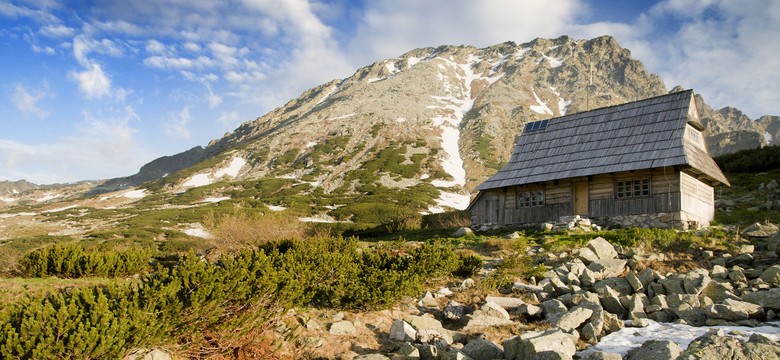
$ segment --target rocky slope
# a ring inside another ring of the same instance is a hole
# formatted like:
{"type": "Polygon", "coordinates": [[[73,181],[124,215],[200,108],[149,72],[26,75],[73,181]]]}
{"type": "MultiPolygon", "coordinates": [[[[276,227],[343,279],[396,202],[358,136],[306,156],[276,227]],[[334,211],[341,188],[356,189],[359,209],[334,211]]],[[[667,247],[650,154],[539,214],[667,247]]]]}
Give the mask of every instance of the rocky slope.
{"type": "MultiPolygon", "coordinates": [[[[587,40],[575,40],[565,36],[555,39],[537,39],[521,45],[509,42],[481,49],[467,46],[445,46],[412,50],[396,58],[386,59],[360,69],[350,77],[329,82],[306,91],[299,97],[257,119],[243,123],[234,132],[211,142],[205,150],[193,149],[166,159],[155,160],[134,176],[108,181],[109,186],[136,185],[193,164],[200,172],[190,171],[175,179],[174,189],[190,180],[189,176],[212,174],[239,158],[244,164],[232,179],[239,180],[267,177],[295,178],[321,187],[324,192],[351,193],[370,183],[390,188],[405,188],[421,184],[430,184],[444,191],[438,205],[464,208],[475,186],[499,169],[509,158],[519,131],[525,122],[636,100],[666,93],[667,88],[658,76],[649,72],[610,36],[587,40]]],[[[778,142],[780,128],[778,117],[766,116],[754,122],[732,107],[714,111],[698,96],[699,110],[709,130],[709,147],[713,155],[778,142]]]]}

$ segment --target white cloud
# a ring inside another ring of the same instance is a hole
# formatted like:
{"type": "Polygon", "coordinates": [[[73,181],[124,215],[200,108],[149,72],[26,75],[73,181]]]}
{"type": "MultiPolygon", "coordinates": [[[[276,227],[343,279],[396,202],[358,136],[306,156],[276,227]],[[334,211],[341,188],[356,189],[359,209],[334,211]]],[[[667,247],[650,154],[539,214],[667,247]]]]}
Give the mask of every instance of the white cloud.
{"type": "Polygon", "coordinates": [[[63,137],[50,143],[38,144],[26,144],[10,140],[0,139],[0,165],[4,170],[3,176],[7,179],[25,179],[40,184],[46,184],[60,182],[70,182],[87,179],[102,179],[129,175],[136,172],[143,163],[156,156],[137,144],[134,136],[137,131],[130,123],[139,119],[132,107],[124,107],[117,115],[104,118],[99,118],[85,112],[83,122],[78,126],[74,135],[63,137]]]}
{"type": "Polygon", "coordinates": [[[57,53],[56,52],[52,47],[46,46],[39,46],[35,44],[32,44],[31,47],[32,50],[37,53],[41,53],[49,55],[53,55],[57,53]]]}
{"type": "Polygon", "coordinates": [[[207,91],[206,98],[208,106],[210,109],[214,109],[222,103],[222,97],[214,93],[211,88],[207,83],[206,85],[207,91]]]}
{"type": "Polygon", "coordinates": [[[228,112],[222,112],[216,121],[220,124],[227,130],[234,130],[239,124],[241,119],[237,112],[233,111],[228,112]]]}
{"type": "Polygon", "coordinates": [[[164,54],[169,53],[171,52],[166,45],[154,39],[153,39],[146,41],[145,50],[148,52],[154,54],[164,54]]]}
{"type": "Polygon", "coordinates": [[[639,29],[650,26],[637,38],[623,45],[633,49],[635,56],[646,64],[651,71],[658,72],[669,86],[681,85],[703,95],[712,107],[735,106],[754,118],[767,114],[777,114],[780,96],[780,63],[776,59],[780,51],[780,42],[776,39],[780,31],[780,2],[773,1],[751,0],[736,2],[725,0],[694,1],[690,0],[668,0],[655,5],[635,26],[639,29]],[[677,28],[667,29],[670,23],[679,24],[677,28]],[[658,36],[659,32],[667,35],[658,36]]]}
{"type": "Polygon", "coordinates": [[[111,80],[103,71],[100,65],[96,63],[90,63],[84,66],[87,68],[83,71],[71,71],[68,76],[71,80],[76,81],[82,93],[89,98],[101,98],[110,95],[111,87],[111,80]]]}
{"type": "Polygon", "coordinates": [[[192,59],[188,58],[180,57],[152,56],[144,59],[144,65],[154,68],[177,70],[189,70],[191,69],[198,70],[211,67],[215,64],[213,60],[205,56],[201,56],[192,59]]]}
{"type": "Polygon", "coordinates": [[[41,91],[36,91],[30,92],[22,84],[17,84],[12,99],[14,104],[22,113],[31,114],[40,118],[46,118],[50,113],[39,107],[38,102],[46,98],[47,96],[45,92],[41,91]]]}
{"type": "Polygon", "coordinates": [[[176,138],[181,138],[188,139],[192,137],[191,132],[188,127],[189,123],[191,120],[189,109],[186,105],[178,114],[168,113],[168,117],[163,124],[164,131],[171,137],[176,138]]]}
{"type": "Polygon", "coordinates": [[[41,28],[38,32],[43,36],[51,38],[57,38],[70,37],[75,35],[75,29],[64,25],[48,25],[41,28]]]}
{"type": "Polygon", "coordinates": [[[472,45],[480,47],[492,45],[511,40],[525,42],[537,37],[559,37],[566,26],[572,23],[575,16],[581,7],[576,0],[561,0],[557,1],[537,0],[522,1],[508,0],[484,1],[452,0],[419,1],[413,0],[398,0],[382,2],[367,2],[365,12],[356,30],[356,36],[349,45],[350,59],[357,59],[357,65],[362,66],[380,59],[396,56],[418,47],[435,47],[441,45],[472,45]]]}

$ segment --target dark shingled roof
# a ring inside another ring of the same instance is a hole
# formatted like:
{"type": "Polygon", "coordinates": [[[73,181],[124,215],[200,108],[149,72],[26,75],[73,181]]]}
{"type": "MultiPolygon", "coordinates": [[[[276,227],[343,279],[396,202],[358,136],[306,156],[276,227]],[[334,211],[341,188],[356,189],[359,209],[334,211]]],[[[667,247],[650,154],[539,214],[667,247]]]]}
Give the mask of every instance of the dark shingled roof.
{"type": "MultiPolygon", "coordinates": [[[[546,124],[526,125],[526,129],[520,137],[509,163],[497,173],[482,184],[477,189],[482,190],[608,173],[676,166],[682,166],[698,176],[715,183],[730,184],[705,149],[696,145],[685,136],[686,123],[699,130],[703,128],[698,119],[692,90],[688,90],[643,100],[550,119],[546,124]]],[[[702,135],[702,146],[706,146],[702,135]]]]}

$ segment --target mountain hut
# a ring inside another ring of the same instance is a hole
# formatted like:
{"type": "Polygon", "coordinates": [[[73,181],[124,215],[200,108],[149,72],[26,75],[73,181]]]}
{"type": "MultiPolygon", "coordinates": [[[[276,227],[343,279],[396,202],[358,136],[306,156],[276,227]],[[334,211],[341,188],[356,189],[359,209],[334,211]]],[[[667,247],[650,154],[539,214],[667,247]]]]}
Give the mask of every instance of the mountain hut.
{"type": "Polygon", "coordinates": [[[469,206],[474,225],[523,225],[553,222],[564,216],[578,215],[589,218],[599,224],[670,228],[697,228],[708,226],[714,217],[714,186],[730,183],[708,153],[703,132],[704,128],[699,118],[692,89],[633,102],[526,124],[508,164],[478,187],[479,193],[469,206]]]}

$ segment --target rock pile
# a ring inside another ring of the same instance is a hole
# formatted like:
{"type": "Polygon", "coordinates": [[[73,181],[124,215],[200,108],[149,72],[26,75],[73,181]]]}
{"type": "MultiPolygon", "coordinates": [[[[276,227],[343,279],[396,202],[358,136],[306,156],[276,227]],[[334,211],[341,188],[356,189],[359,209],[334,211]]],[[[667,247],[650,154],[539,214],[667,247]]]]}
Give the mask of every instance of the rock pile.
{"type": "MultiPolygon", "coordinates": [[[[427,294],[418,304],[424,313],[395,320],[389,330],[389,337],[399,343],[398,350],[382,358],[403,359],[573,359],[579,344],[595,344],[604,336],[627,326],[645,327],[649,320],[703,326],[728,325],[755,326],[776,318],[780,308],[780,267],[775,249],[769,250],[767,240],[758,245],[742,246],[736,255],[703,251],[701,261],[711,265],[681,273],[662,273],[642,265],[649,259],[659,259],[659,254],[645,255],[638,250],[614,246],[602,238],[596,238],[561,262],[535,284],[515,284],[513,290],[524,292],[526,301],[516,297],[487,297],[481,303],[463,304],[449,299],[449,293],[427,294]],[[491,342],[484,336],[475,335],[488,328],[499,326],[516,327],[531,322],[541,322],[546,325],[537,326],[538,331],[527,331],[498,343],[491,342]],[[441,309],[436,305],[446,303],[441,309]]],[[[780,345],[757,334],[745,342],[713,331],[697,339],[686,349],[671,341],[649,341],[625,356],[629,359],[720,359],[724,348],[736,359],[778,359],[780,345]]],[[[594,352],[586,354],[585,359],[622,359],[620,354],[594,352]]],[[[451,291],[459,291],[456,284],[451,291]]]]}

